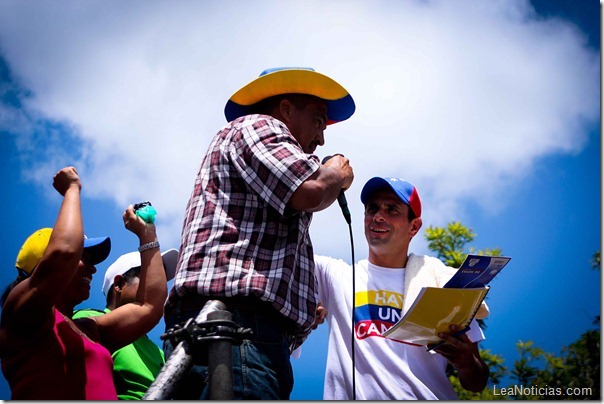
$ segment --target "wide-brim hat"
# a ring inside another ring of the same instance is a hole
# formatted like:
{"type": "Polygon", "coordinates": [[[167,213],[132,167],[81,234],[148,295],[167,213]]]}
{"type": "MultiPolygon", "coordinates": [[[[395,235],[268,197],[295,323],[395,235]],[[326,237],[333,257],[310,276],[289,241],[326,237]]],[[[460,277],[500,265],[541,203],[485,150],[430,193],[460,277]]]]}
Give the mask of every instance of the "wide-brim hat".
{"type": "MultiPolygon", "coordinates": [[[[113,264],[111,264],[105,273],[102,289],[104,295],[106,296],[114,281],[115,275],[122,275],[132,268],[141,266],[141,262],[140,253],[137,251],[121,255],[113,264]]],[[[166,275],[168,281],[174,278],[176,271],[176,267],[178,259],[178,250],[173,248],[161,253],[163,263],[166,275]]]]}
{"type": "MultiPolygon", "coordinates": [[[[44,228],[36,231],[28,237],[22,246],[18,254],[15,265],[17,269],[28,275],[30,275],[43,256],[45,251],[48,246],[53,229],[51,228],[44,228]]],[[[84,235],[84,248],[88,255],[90,264],[95,265],[105,260],[109,255],[111,248],[111,242],[109,237],[87,238],[84,235]]]]}
{"type": "Polygon", "coordinates": [[[348,119],[355,112],[355,103],[348,91],[333,79],[318,72],[311,68],[299,67],[283,67],[264,70],[259,77],[241,88],[231,96],[225,107],[225,116],[228,122],[250,113],[251,106],[267,98],[277,95],[293,93],[313,95],[326,101],[328,125],[348,119]]]}
{"type": "Polygon", "coordinates": [[[361,202],[365,205],[367,201],[375,191],[385,188],[391,189],[401,200],[403,202],[408,205],[415,215],[417,217],[421,217],[421,201],[419,195],[415,186],[403,179],[391,177],[373,177],[365,184],[361,192],[361,202]]]}

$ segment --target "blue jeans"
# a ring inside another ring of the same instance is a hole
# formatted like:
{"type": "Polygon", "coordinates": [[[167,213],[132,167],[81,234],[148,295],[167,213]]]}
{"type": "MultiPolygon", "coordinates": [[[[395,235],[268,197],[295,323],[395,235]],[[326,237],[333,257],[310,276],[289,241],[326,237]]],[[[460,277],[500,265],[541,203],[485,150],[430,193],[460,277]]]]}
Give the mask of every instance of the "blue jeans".
{"type": "MultiPolygon", "coordinates": [[[[232,350],[233,372],[233,390],[235,399],[288,400],[293,388],[293,372],[290,361],[289,342],[289,332],[275,322],[272,316],[250,310],[227,308],[233,314],[232,321],[239,326],[251,329],[254,333],[244,339],[241,345],[233,345],[232,350]]],[[[209,382],[208,366],[194,365],[191,370],[178,385],[175,391],[173,399],[189,400],[196,399],[209,399],[209,382]]],[[[168,329],[179,323],[183,323],[190,318],[195,318],[200,310],[189,310],[175,314],[166,320],[166,328],[168,329]]],[[[165,340],[163,346],[167,362],[174,348],[169,340],[165,340]]]]}

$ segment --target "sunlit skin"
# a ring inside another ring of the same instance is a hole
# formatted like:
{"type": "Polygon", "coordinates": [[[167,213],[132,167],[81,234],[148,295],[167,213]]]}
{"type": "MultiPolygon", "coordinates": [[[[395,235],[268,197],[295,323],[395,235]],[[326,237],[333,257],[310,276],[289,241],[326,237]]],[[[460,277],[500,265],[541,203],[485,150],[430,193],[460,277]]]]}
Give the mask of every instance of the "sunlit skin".
{"type": "Polygon", "coordinates": [[[135,277],[128,282],[122,275],[116,275],[114,279],[114,283],[112,286],[113,291],[113,295],[111,301],[107,306],[112,310],[123,305],[127,303],[135,302],[140,282],[140,277],[135,277]]]}
{"type": "MultiPolygon", "coordinates": [[[[293,137],[297,140],[303,152],[307,154],[314,154],[317,147],[325,144],[324,133],[328,122],[326,102],[318,97],[306,96],[301,100],[299,94],[285,97],[278,102],[271,111],[270,115],[284,123],[293,137]]],[[[339,154],[334,156],[317,170],[301,184],[295,190],[287,203],[288,207],[294,210],[309,212],[315,212],[325,209],[333,203],[342,189],[348,189],[353,181],[354,176],[348,160],[343,155],[339,154]]]]}
{"type": "Polygon", "coordinates": [[[313,154],[317,147],[325,145],[324,134],[327,124],[327,108],[324,100],[316,99],[307,104],[303,109],[299,109],[294,105],[286,100],[289,105],[286,105],[288,117],[287,126],[291,133],[300,144],[304,152],[309,154],[313,154]]]}
{"type": "Polygon", "coordinates": [[[364,220],[365,236],[369,246],[369,261],[378,266],[393,268],[405,268],[407,261],[408,249],[410,241],[418,232],[423,224],[421,218],[408,219],[409,206],[402,202],[398,196],[388,187],[373,193],[367,201],[365,208],[365,216],[364,220]]]}
{"type": "Polygon", "coordinates": [[[77,270],[63,294],[60,303],[58,303],[60,311],[64,314],[70,316],[73,307],[88,299],[90,295],[90,287],[93,275],[98,271],[95,266],[87,263],[89,262],[87,251],[85,249],[79,262],[77,270]]]}

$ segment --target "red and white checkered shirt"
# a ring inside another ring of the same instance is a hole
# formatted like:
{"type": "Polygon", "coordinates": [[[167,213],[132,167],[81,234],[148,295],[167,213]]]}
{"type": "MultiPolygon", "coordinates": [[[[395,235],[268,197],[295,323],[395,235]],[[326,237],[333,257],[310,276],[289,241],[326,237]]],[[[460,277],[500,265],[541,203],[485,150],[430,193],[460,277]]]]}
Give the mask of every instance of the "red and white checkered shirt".
{"type": "Polygon", "coordinates": [[[248,115],[232,121],[215,136],[201,165],[187,208],[181,239],[181,250],[175,280],[166,305],[166,312],[185,294],[197,294],[210,297],[252,296],[269,303],[284,316],[292,320],[299,326],[295,336],[299,343],[307,336],[314,321],[316,305],[313,252],[309,231],[312,213],[291,210],[286,205],[295,190],[320,167],[319,157],[304,153],[297,141],[281,121],[265,115],[248,115]]]}

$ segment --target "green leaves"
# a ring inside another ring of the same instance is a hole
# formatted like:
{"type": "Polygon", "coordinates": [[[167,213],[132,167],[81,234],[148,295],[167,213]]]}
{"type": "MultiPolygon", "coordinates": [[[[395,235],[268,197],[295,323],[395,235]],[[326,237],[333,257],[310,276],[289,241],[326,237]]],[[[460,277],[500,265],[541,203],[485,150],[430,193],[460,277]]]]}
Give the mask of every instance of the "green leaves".
{"type": "Polygon", "coordinates": [[[428,248],[437,253],[437,257],[443,261],[446,265],[454,267],[459,267],[467,254],[462,253],[466,244],[474,240],[476,234],[459,222],[450,222],[445,228],[429,226],[425,231],[425,236],[428,243],[428,248]]]}
{"type": "Polygon", "coordinates": [[[447,265],[453,267],[459,267],[462,263],[468,254],[492,255],[490,256],[502,255],[502,250],[499,248],[487,248],[480,250],[473,247],[469,247],[467,252],[464,252],[466,245],[474,240],[476,236],[472,229],[465,226],[460,222],[450,222],[445,228],[429,226],[424,233],[430,250],[436,253],[438,258],[442,260],[447,265]]]}
{"type": "MultiPolygon", "coordinates": [[[[519,356],[510,372],[504,365],[504,358],[487,350],[480,350],[481,356],[489,367],[490,375],[489,385],[480,393],[469,392],[462,387],[456,370],[449,366],[447,374],[459,398],[463,400],[498,400],[519,399],[526,400],[561,399],[572,400],[601,398],[600,381],[600,329],[594,329],[586,332],[576,341],[563,349],[559,356],[544,351],[532,341],[519,341],[516,345],[519,356]],[[506,387],[499,384],[508,377],[516,382],[506,387]],[[518,385],[526,388],[517,390],[518,385]],[[532,389],[536,386],[542,389],[532,389]]],[[[503,255],[501,248],[487,248],[479,251],[470,246],[465,253],[466,244],[474,241],[476,235],[471,229],[458,222],[451,222],[445,227],[428,227],[425,231],[425,237],[428,242],[428,248],[432,251],[447,265],[456,268],[460,266],[468,254],[495,255],[503,255]]],[[[591,269],[600,270],[600,250],[591,257],[591,269]]],[[[596,316],[595,324],[600,325],[600,316],[596,316]]],[[[481,328],[485,328],[484,323],[480,323],[481,328]]]]}

